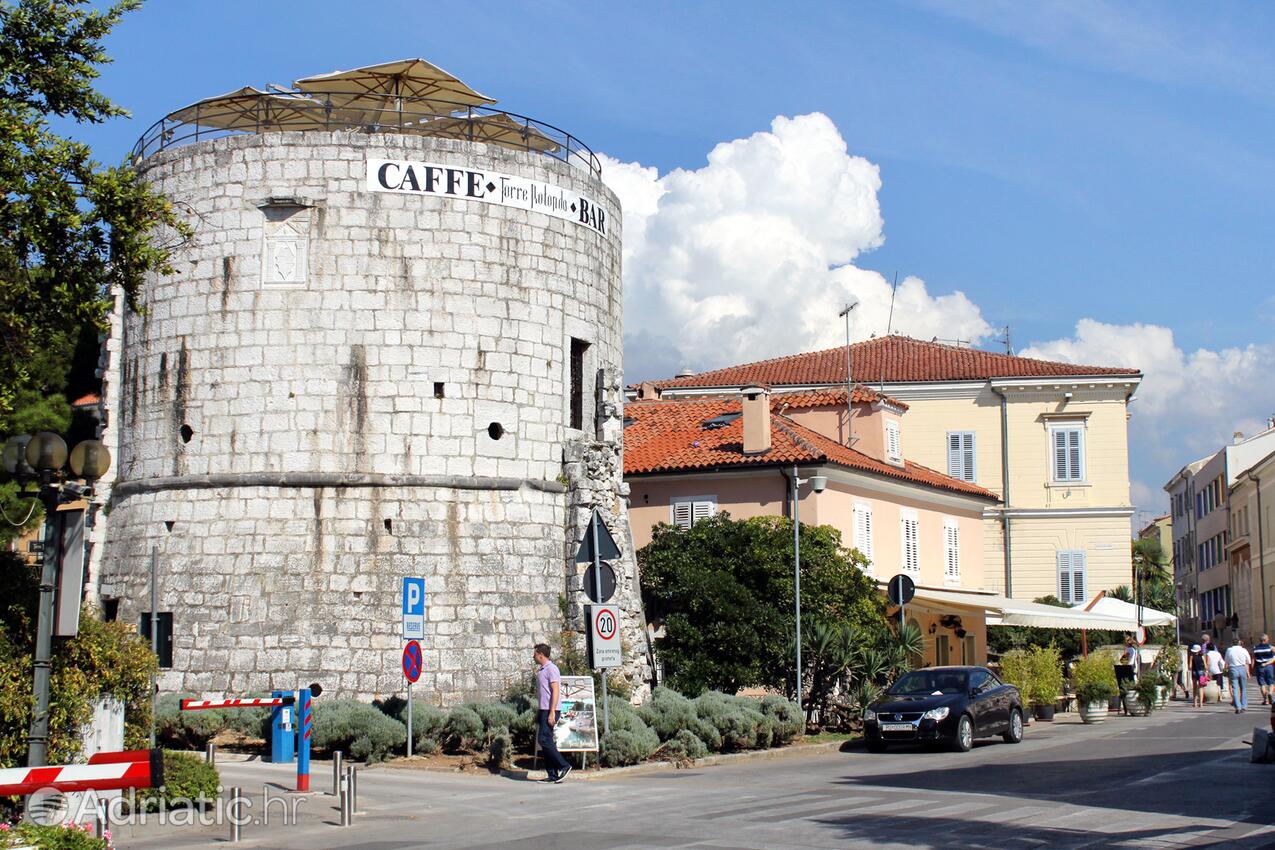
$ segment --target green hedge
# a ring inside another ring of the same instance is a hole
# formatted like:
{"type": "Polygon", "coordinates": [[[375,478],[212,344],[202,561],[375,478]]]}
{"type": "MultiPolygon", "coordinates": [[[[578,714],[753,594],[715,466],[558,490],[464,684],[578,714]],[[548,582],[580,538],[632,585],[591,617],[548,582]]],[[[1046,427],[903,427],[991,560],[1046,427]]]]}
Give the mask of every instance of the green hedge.
{"type": "Polygon", "coordinates": [[[369,763],[375,763],[404,753],[406,745],[406,727],[402,722],[387,715],[373,705],[353,700],[314,700],[311,741],[312,746],[329,753],[340,750],[351,758],[369,763]]]}
{"type": "Polygon", "coordinates": [[[159,810],[161,799],[167,809],[193,804],[200,809],[217,800],[220,785],[219,774],[216,768],[197,755],[181,752],[165,751],[163,755],[164,769],[164,785],[160,788],[147,789],[137,792],[137,807],[139,811],[154,812],[159,810]]]}

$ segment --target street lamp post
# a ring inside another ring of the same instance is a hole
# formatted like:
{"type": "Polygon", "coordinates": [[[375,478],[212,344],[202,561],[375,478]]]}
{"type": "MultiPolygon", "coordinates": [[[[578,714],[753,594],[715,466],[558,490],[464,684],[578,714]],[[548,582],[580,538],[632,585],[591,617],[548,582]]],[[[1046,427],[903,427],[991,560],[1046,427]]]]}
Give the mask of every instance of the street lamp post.
{"type": "Polygon", "coordinates": [[[55,433],[44,431],[31,436],[22,435],[10,439],[5,445],[2,456],[3,470],[23,485],[33,481],[37,483],[37,491],[22,495],[39,499],[45,510],[45,522],[33,679],[34,710],[28,740],[28,767],[44,766],[47,758],[53,622],[55,599],[60,563],[60,541],[57,529],[56,513],[59,503],[91,495],[91,484],[106,472],[110,464],[110,452],[97,440],[84,441],[68,454],[65,441],[55,433]],[[72,476],[84,480],[84,486],[71,480],[72,476]]]}
{"type": "Polygon", "coordinates": [[[791,477],[792,485],[792,495],[794,538],[794,586],[796,633],[796,697],[798,705],[802,707],[802,659],[801,614],[799,510],[799,486],[809,482],[814,493],[822,493],[826,487],[827,481],[826,476],[814,475],[809,478],[799,478],[797,466],[794,464],[791,477]]]}

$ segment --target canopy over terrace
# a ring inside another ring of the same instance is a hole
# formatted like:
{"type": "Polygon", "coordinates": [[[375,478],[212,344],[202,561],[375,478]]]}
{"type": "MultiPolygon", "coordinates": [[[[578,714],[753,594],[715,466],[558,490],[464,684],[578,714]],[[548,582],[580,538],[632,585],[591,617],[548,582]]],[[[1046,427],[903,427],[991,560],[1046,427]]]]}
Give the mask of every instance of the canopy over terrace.
{"type": "Polygon", "coordinates": [[[272,85],[270,92],[247,86],[224,95],[203,99],[168,115],[148,129],[132,150],[134,163],[168,147],[235,134],[255,134],[289,131],[339,131],[420,135],[462,140],[550,156],[601,174],[601,161],[584,143],[553,125],[493,107],[496,100],[476,91],[455,76],[422,59],[408,59],[297,79],[295,91],[272,85]]]}
{"type": "MultiPolygon", "coordinates": [[[[1088,603],[1076,606],[1096,615],[1126,619],[1135,624],[1139,622],[1144,626],[1171,626],[1177,623],[1178,618],[1173,614],[1142,606],[1139,614],[1138,605],[1106,595],[1104,591],[1088,603]]],[[[1131,630],[1135,627],[1130,625],[1127,629],[1131,630]]]]}
{"type": "Polygon", "coordinates": [[[918,586],[913,600],[906,607],[912,609],[919,607],[934,613],[958,612],[962,610],[983,612],[987,625],[1026,626],[1053,628],[1097,629],[1120,631],[1132,631],[1137,623],[1133,617],[1113,616],[1075,608],[1065,608],[1011,599],[988,592],[941,589],[918,586]]]}

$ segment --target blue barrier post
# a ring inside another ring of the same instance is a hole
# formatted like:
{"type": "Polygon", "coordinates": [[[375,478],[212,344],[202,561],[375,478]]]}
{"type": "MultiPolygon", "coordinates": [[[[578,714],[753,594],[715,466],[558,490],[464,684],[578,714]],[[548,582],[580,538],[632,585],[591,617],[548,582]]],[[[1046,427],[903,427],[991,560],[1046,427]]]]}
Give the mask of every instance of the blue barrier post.
{"type": "Polygon", "coordinates": [[[296,705],[297,713],[297,792],[305,792],[309,790],[310,770],[310,746],[312,715],[312,688],[303,688],[298,692],[296,705]]]}
{"type": "MultiPolygon", "coordinates": [[[[278,764],[292,763],[294,756],[295,718],[296,705],[280,705],[272,708],[271,713],[271,762],[278,764]]],[[[294,692],[276,690],[271,693],[274,698],[292,697],[294,692]]]]}

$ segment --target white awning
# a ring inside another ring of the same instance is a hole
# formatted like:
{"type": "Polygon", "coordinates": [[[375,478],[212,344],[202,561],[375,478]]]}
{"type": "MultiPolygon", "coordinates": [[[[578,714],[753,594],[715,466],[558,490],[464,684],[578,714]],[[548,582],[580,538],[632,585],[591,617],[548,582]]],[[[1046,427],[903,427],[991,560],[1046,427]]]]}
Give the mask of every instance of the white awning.
{"type": "MultiPolygon", "coordinates": [[[[1102,593],[1088,603],[1077,606],[1097,615],[1127,620],[1132,624],[1127,628],[1131,631],[1139,620],[1138,607],[1134,604],[1109,596],[1102,593]]],[[[1160,626],[1173,625],[1178,621],[1175,615],[1144,606],[1142,606],[1140,622],[1145,626],[1160,626]]]]}
{"type": "Polygon", "coordinates": [[[918,586],[910,606],[917,606],[934,611],[981,609],[985,613],[987,625],[1008,625],[1053,628],[1098,629],[1118,631],[1132,631],[1135,626],[1134,618],[1111,616],[1076,608],[1067,608],[1011,599],[991,593],[977,591],[927,588],[918,586]]]}

